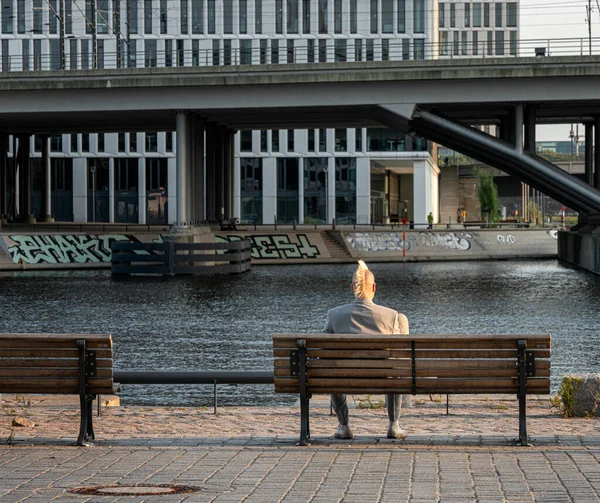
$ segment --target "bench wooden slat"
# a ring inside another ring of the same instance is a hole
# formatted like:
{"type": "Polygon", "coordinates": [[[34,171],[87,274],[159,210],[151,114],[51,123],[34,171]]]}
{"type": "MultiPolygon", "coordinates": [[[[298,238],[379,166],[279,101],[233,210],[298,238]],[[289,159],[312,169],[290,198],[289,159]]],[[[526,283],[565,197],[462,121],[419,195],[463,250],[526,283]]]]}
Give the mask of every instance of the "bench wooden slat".
{"type": "MultiPolygon", "coordinates": [[[[451,388],[437,389],[433,388],[425,389],[417,389],[417,394],[447,394],[451,395],[498,394],[506,394],[515,395],[515,386],[491,389],[487,388],[451,388]]],[[[401,388],[389,388],[375,387],[373,388],[362,388],[358,391],[354,392],[354,394],[364,395],[369,394],[405,394],[410,395],[412,391],[411,387],[401,388]]],[[[311,388],[311,395],[347,394],[349,392],[347,388],[339,387],[328,387],[326,388],[311,388]]],[[[528,388],[527,395],[549,394],[549,389],[541,388],[528,388]]],[[[281,387],[276,390],[279,393],[299,394],[298,387],[286,388],[281,387]]]]}
{"type": "Polygon", "coordinates": [[[551,334],[529,334],[525,335],[513,334],[474,334],[470,335],[460,334],[426,334],[392,335],[346,334],[329,334],[325,333],[313,334],[273,334],[273,342],[284,341],[292,341],[295,348],[297,339],[303,339],[307,341],[307,346],[311,341],[350,342],[361,342],[399,340],[432,341],[459,341],[472,342],[478,340],[483,340],[500,341],[526,339],[531,347],[537,344],[551,345],[551,334]]]}
{"type": "MultiPolygon", "coordinates": [[[[20,358],[8,358],[4,359],[0,358],[0,368],[21,367],[25,367],[29,368],[36,367],[53,367],[78,368],[78,359],[73,358],[65,359],[20,358]]],[[[96,359],[96,368],[113,368],[113,360],[109,359],[96,359]]]]}
{"type": "MultiPolygon", "coordinates": [[[[506,349],[517,350],[518,344],[517,339],[513,340],[503,340],[495,341],[491,340],[469,341],[418,341],[414,344],[416,349],[506,349]]],[[[399,341],[399,340],[350,342],[338,342],[314,340],[307,340],[307,348],[312,349],[338,349],[359,350],[363,349],[367,350],[372,349],[411,349],[411,344],[410,340],[399,341]]],[[[274,349],[282,349],[294,350],[297,348],[296,341],[283,341],[274,341],[274,349]]],[[[534,346],[536,347],[528,347],[528,350],[547,349],[550,347],[550,343],[541,343],[534,346]]]]}
{"type": "MultiPolygon", "coordinates": [[[[307,356],[310,358],[328,358],[367,359],[406,358],[410,358],[412,354],[410,350],[363,350],[359,351],[353,350],[329,350],[307,349],[307,356]]],[[[474,358],[478,359],[487,358],[506,359],[510,358],[516,360],[516,352],[512,350],[466,350],[462,351],[458,350],[416,350],[415,355],[417,359],[426,358],[463,358],[467,359],[474,358]]],[[[534,350],[536,358],[550,358],[550,350],[544,349],[534,350]]],[[[290,356],[291,350],[277,349],[273,351],[275,357],[284,358],[290,356]]]]}
{"type": "MultiPolygon", "coordinates": [[[[339,369],[323,368],[309,369],[309,376],[314,377],[377,377],[381,378],[392,377],[412,377],[412,372],[411,368],[395,369],[386,368],[380,369],[363,369],[343,368],[339,369]]],[[[510,377],[517,378],[517,369],[424,369],[415,371],[417,377],[481,378],[487,378],[510,377]]],[[[275,369],[274,372],[275,377],[291,377],[289,369],[275,369]]],[[[536,370],[536,377],[549,377],[550,373],[549,368],[545,370],[536,370]]]]}
{"type": "MultiPolygon", "coordinates": [[[[76,349],[75,341],[56,341],[45,339],[37,341],[32,339],[0,339],[0,352],[6,349],[24,349],[28,348],[43,349],[60,349],[69,350],[76,349]]],[[[111,349],[111,346],[105,342],[96,340],[97,341],[86,341],[86,348],[89,350],[104,349],[111,349]]]]}
{"type": "Polygon", "coordinates": [[[107,334],[44,334],[22,333],[4,333],[0,335],[0,340],[25,340],[35,342],[53,341],[54,342],[72,342],[74,345],[76,340],[81,339],[85,339],[87,345],[92,344],[96,345],[101,344],[105,345],[110,348],[112,347],[112,337],[107,334]]]}
{"type": "MultiPolygon", "coordinates": [[[[63,394],[78,394],[79,379],[75,378],[45,378],[41,377],[33,378],[10,378],[2,377],[0,380],[0,388],[3,390],[10,390],[14,393],[25,392],[24,389],[37,389],[37,393],[50,390],[52,393],[63,394]]],[[[106,378],[89,378],[88,383],[90,390],[95,389],[103,389],[112,392],[112,379],[106,378]]]]}
{"type": "MultiPolygon", "coordinates": [[[[26,378],[47,377],[69,377],[78,378],[78,368],[44,368],[36,367],[25,370],[21,367],[10,368],[0,368],[0,378],[6,378],[10,377],[19,378],[28,377],[26,378]]],[[[113,374],[112,368],[96,368],[96,378],[110,378],[113,374]]]]}
{"type": "MultiPolygon", "coordinates": [[[[78,352],[76,348],[70,349],[10,349],[0,350],[0,359],[5,358],[69,358],[78,359],[78,352]]],[[[112,358],[112,349],[99,349],[94,351],[96,352],[96,358],[112,358]]]]}

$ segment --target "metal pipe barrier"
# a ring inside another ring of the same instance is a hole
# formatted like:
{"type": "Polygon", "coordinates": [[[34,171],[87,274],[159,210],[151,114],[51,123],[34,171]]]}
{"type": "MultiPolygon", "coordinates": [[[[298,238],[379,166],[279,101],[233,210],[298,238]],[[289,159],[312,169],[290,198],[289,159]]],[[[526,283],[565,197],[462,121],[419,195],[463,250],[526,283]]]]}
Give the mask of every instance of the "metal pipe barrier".
{"type": "Polygon", "coordinates": [[[274,373],[271,371],[115,371],[113,374],[113,381],[120,384],[213,384],[213,395],[214,413],[217,414],[217,384],[235,385],[240,384],[274,384],[274,373]]]}

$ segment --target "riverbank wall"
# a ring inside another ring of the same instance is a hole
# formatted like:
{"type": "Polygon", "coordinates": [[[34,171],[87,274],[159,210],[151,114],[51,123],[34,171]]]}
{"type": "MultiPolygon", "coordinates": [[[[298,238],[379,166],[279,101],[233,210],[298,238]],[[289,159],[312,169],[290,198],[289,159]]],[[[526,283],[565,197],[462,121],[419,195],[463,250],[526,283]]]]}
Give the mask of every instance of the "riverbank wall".
{"type": "Polygon", "coordinates": [[[578,232],[562,231],[558,234],[558,247],[559,259],[564,262],[600,275],[600,235],[588,234],[579,234],[578,232]]]}
{"type": "MultiPolygon", "coordinates": [[[[463,260],[557,258],[557,229],[465,229],[461,227],[432,230],[406,230],[392,228],[352,227],[324,228],[282,226],[266,227],[228,231],[213,229],[216,243],[250,238],[252,242],[252,261],[253,265],[340,263],[350,263],[362,258],[369,262],[432,261],[463,260]]],[[[169,232],[169,228],[157,229],[130,229],[107,226],[86,229],[45,231],[39,225],[34,231],[25,229],[0,231],[0,270],[110,268],[111,242],[161,242],[169,232]]]]}

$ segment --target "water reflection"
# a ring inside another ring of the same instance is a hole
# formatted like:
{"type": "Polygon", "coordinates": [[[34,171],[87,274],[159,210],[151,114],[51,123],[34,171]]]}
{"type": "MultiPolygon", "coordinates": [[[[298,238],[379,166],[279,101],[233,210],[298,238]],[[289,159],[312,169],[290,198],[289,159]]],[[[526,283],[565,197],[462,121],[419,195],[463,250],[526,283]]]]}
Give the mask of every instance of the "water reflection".
{"type": "MultiPolygon", "coordinates": [[[[114,336],[116,365],[122,370],[269,370],[271,366],[271,334],[278,332],[309,332],[322,330],[327,308],[352,300],[349,285],[354,265],[254,267],[251,272],[238,277],[206,278],[136,278],[115,282],[106,271],[28,272],[4,273],[0,278],[0,332],[35,332],[110,333],[114,336]]],[[[378,283],[377,302],[400,310],[409,317],[412,333],[552,333],[554,340],[553,365],[553,386],[557,384],[559,376],[570,371],[588,372],[597,371],[600,342],[598,303],[600,296],[600,278],[587,273],[563,267],[554,261],[512,262],[486,262],[371,264],[378,283]]],[[[210,404],[212,388],[208,387],[127,386],[122,395],[123,403],[150,404],[210,404]]],[[[219,395],[223,403],[289,403],[294,397],[273,394],[269,386],[222,387],[219,395]]]]}

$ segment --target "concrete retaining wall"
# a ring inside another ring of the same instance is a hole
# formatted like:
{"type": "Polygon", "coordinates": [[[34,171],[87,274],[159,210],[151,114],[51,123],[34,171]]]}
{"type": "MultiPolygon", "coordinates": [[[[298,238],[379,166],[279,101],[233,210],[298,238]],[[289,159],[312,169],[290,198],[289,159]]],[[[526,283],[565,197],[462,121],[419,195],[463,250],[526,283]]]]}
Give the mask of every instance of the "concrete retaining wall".
{"type": "Polygon", "coordinates": [[[487,229],[472,231],[408,231],[405,235],[401,232],[355,232],[341,233],[348,252],[354,257],[372,261],[403,260],[411,261],[444,260],[494,259],[507,258],[557,258],[557,230],[547,230],[487,229]]]}
{"type": "Polygon", "coordinates": [[[560,231],[558,238],[558,251],[559,259],[573,265],[587,270],[600,275],[600,236],[596,236],[589,234],[579,234],[576,232],[560,231]]]}

